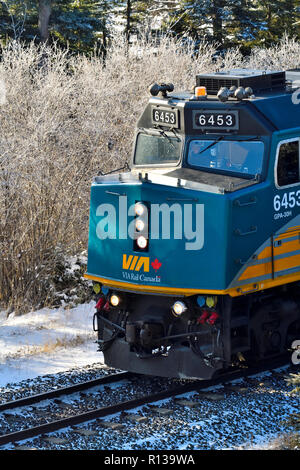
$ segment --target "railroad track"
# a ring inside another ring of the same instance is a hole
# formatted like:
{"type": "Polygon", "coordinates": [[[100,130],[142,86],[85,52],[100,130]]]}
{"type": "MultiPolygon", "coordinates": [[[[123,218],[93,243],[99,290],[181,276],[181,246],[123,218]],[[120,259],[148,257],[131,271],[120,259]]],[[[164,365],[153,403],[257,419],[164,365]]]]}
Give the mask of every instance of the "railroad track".
{"type": "Polygon", "coordinates": [[[120,373],[112,374],[96,379],[62,388],[43,393],[30,396],[16,400],[0,404],[0,412],[4,412],[8,410],[15,409],[24,406],[30,406],[41,402],[45,400],[52,399],[57,399],[62,396],[72,394],[86,390],[87,390],[96,386],[109,384],[123,380],[133,377],[134,374],[127,372],[122,372],[120,373]]]}
{"type": "MultiPolygon", "coordinates": [[[[98,408],[72,416],[52,421],[47,423],[13,432],[6,434],[0,436],[0,446],[25,440],[50,433],[99,418],[103,418],[113,414],[122,412],[165,399],[193,391],[199,391],[209,387],[230,382],[237,379],[243,378],[280,367],[287,364],[286,360],[278,360],[272,367],[260,366],[253,368],[246,368],[237,370],[220,376],[212,380],[198,381],[194,381],[182,384],[172,388],[125,401],[111,405],[98,408]]],[[[125,379],[129,379],[136,376],[135,374],[124,372],[91,381],[49,392],[2,404],[0,407],[0,411],[9,410],[38,403],[47,399],[52,399],[84,390],[99,385],[118,382],[125,379]]]]}

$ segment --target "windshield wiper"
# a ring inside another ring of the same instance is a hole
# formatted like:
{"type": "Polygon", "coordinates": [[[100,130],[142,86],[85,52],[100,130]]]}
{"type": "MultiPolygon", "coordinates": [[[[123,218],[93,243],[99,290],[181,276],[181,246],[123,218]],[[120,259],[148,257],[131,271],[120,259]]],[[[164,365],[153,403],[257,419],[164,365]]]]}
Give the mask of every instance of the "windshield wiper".
{"type": "MultiPolygon", "coordinates": [[[[225,136],[221,136],[218,138],[201,151],[198,155],[202,154],[203,153],[207,150],[215,145],[221,141],[225,138],[225,136]]],[[[259,136],[255,136],[255,137],[248,139],[244,139],[236,140],[236,142],[249,142],[255,140],[256,140],[260,137],[259,136]]],[[[231,142],[230,140],[227,142],[231,142]]]]}
{"type": "Polygon", "coordinates": [[[224,139],[225,136],[220,136],[222,137],[217,138],[215,141],[208,145],[208,146],[198,153],[198,155],[202,154],[203,153],[207,150],[215,145],[219,142],[224,139]]]}
{"type": "Polygon", "coordinates": [[[244,139],[237,140],[234,142],[249,142],[253,141],[260,140],[260,136],[255,136],[255,137],[244,139]]]}
{"type": "Polygon", "coordinates": [[[170,131],[172,131],[177,139],[178,142],[180,142],[180,137],[179,136],[173,127],[172,128],[171,126],[170,131]]]}
{"type": "Polygon", "coordinates": [[[141,130],[146,134],[149,135],[153,135],[153,133],[149,130],[145,128],[141,127],[138,129],[141,130]]]}
{"type": "Polygon", "coordinates": [[[159,133],[164,137],[167,138],[167,139],[175,150],[175,146],[173,142],[172,141],[172,140],[160,126],[158,126],[160,130],[159,129],[159,133]]]}

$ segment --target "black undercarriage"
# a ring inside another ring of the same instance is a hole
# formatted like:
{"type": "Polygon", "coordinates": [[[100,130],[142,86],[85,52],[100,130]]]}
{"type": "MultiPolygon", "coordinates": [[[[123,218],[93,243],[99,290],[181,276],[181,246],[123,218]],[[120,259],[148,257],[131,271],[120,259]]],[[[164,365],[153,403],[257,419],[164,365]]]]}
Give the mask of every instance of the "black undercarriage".
{"type": "Polygon", "coordinates": [[[123,292],[115,292],[121,302],[116,306],[112,306],[110,302],[112,290],[105,297],[102,293],[98,299],[93,328],[98,331],[99,350],[103,351],[105,362],[108,366],[139,373],[170,377],[210,379],[217,373],[238,365],[242,366],[286,354],[294,340],[300,338],[300,299],[298,293],[298,285],[292,285],[235,298],[227,296],[201,297],[194,296],[181,298],[123,292]],[[183,313],[177,315],[172,307],[176,301],[183,302],[185,306],[183,313]]]}

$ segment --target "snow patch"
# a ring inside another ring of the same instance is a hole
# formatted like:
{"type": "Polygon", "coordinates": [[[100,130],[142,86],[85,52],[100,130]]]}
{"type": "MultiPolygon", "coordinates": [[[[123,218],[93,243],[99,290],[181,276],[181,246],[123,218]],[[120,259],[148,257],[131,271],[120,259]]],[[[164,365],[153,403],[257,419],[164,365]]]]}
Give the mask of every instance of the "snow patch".
{"type": "Polygon", "coordinates": [[[8,318],[5,311],[0,312],[0,387],[8,384],[49,374],[61,372],[74,367],[82,367],[96,363],[103,363],[103,355],[97,351],[96,334],[93,330],[93,315],[95,311],[95,301],[69,309],[61,307],[55,309],[46,308],[19,316],[12,313],[8,318]]]}

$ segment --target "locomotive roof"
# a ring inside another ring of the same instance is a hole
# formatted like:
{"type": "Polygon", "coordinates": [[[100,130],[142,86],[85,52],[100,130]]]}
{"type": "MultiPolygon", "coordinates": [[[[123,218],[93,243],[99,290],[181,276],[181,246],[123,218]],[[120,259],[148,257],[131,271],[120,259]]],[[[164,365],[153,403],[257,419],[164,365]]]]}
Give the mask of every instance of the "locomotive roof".
{"type": "Polygon", "coordinates": [[[273,124],[274,130],[280,130],[296,128],[300,128],[300,103],[295,105],[296,101],[292,98],[297,96],[300,101],[300,81],[299,84],[299,90],[295,88],[291,90],[278,90],[260,93],[250,98],[241,101],[231,98],[225,103],[221,103],[215,95],[208,95],[207,100],[203,101],[190,101],[191,94],[186,93],[180,94],[173,93],[169,95],[171,98],[181,100],[183,99],[185,103],[185,107],[202,107],[205,103],[205,107],[215,109],[213,108],[220,109],[224,107],[242,107],[246,106],[250,107],[254,106],[259,112],[263,114],[268,121],[273,124]]]}
{"type": "Polygon", "coordinates": [[[216,96],[208,96],[206,100],[196,101],[191,99],[192,93],[173,93],[164,98],[156,97],[151,97],[136,126],[141,129],[153,128],[153,123],[151,117],[151,110],[154,107],[164,107],[181,109],[184,115],[182,122],[177,131],[184,134],[199,134],[199,130],[193,129],[192,120],[192,116],[197,110],[216,111],[222,112],[235,110],[240,113],[240,126],[239,131],[234,132],[243,135],[268,135],[274,132],[283,130],[300,128],[300,88],[293,91],[289,90],[276,91],[261,94],[240,101],[230,98],[226,103],[220,102],[216,96]]]}
{"type": "MultiPolygon", "coordinates": [[[[290,91],[281,93],[278,92],[263,96],[258,97],[252,100],[254,106],[269,119],[278,130],[292,129],[300,127],[300,103],[296,104],[293,98],[298,93],[296,89],[292,94],[290,91]]],[[[300,96],[300,87],[299,89],[299,98],[300,96]]]]}
{"type": "MultiPolygon", "coordinates": [[[[139,120],[138,127],[152,127],[149,111],[149,106],[168,106],[184,109],[184,113],[189,110],[209,110],[213,111],[238,110],[245,116],[239,133],[245,133],[251,128],[253,133],[267,134],[271,132],[289,129],[300,128],[300,69],[283,72],[272,72],[243,70],[197,75],[197,86],[208,85],[207,97],[203,99],[195,99],[193,92],[173,92],[160,96],[152,96],[144,113],[139,120]],[[217,96],[218,88],[224,84],[229,87],[233,82],[238,86],[252,86],[253,94],[242,100],[229,96],[226,102],[221,102],[217,96]]],[[[185,125],[181,127],[181,132],[190,133],[191,125],[185,118],[185,125]]]]}

